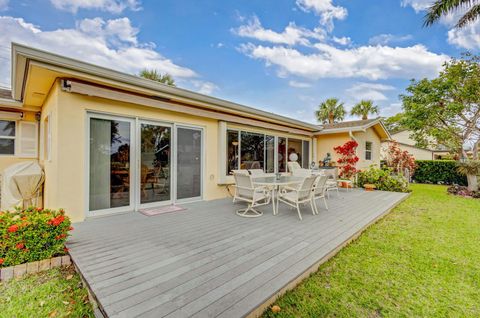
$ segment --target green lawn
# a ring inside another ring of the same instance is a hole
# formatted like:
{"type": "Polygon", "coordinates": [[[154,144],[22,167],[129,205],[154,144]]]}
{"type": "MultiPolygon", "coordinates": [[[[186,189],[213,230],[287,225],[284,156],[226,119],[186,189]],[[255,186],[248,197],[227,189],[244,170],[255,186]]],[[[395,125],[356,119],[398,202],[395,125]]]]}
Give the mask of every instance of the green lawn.
{"type": "Polygon", "coordinates": [[[412,185],[413,194],[387,216],[369,229],[357,240],[345,248],[329,261],[321,266],[318,272],[307,279],[292,291],[288,292],[275,303],[281,307],[280,313],[274,313],[269,309],[264,313],[264,317],[480,317],[480,200],[469,199],[447,195],[446,187],[430,185],[412,185]]]}
{"type": "Polygon", "coordinates": [[[30,275],[20,279],[16,279],[6,282],[0,282],[0,317],[73,317],[77,318],[88,317],[94,317],[92,307],[88,300],[87,291],[82,287],[80,279],[71,266],[66,268],[59,268],[46,271],[41,273],[30,275]]]}

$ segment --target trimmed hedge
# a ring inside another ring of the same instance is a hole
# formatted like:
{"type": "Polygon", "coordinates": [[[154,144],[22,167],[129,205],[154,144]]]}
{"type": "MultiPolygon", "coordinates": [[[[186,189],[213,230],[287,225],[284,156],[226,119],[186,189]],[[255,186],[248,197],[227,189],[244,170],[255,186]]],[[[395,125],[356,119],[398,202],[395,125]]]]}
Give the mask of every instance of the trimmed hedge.
{"type": "Polygon", "coordinates": [[[64,244],[69,234],[72,229],[70,220],[63,210],[45,210],[33,207],[23,210],[19,210],[12,212],[0,212],[0,267],[6,267],[45,259],[57,256],[64,255],[67,251],[64,244]]]}
{"type": "Polygon", "coordinates": [[[392,170],[387,168],[385,169],[376,168],[375,166],[370,166],[369,169],[361,171],[357,174],[357,186],[358,186],[363,188],[365,184],[374,184],[377,190],[397,192],[409,192],[408,185],[406,178],[400,175],[395,175],[392,170]]]}
{"type": "Polygon", "coordinates": [[[416,160],[416,168],[414,174],[412,178],[415,182],[420,183],[428,183],[437,184],[441,183],[446,184],[452,184],[467,185],[467,181],[466,176],[459,174],[457,170],[457,162],[453,160],[416,160]]]}

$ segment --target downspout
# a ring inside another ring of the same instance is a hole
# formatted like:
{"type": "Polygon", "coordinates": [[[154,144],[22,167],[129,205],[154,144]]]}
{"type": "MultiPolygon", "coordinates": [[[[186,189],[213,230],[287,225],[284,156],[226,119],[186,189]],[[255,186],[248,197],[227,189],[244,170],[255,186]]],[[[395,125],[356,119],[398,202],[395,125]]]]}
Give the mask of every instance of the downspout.
{"type": "MultiPolygon", "coordinates": [[[[358,142],[356,138],[355,138],[351,129],[350,128],[349,133],[350,138],[354,140],[358,145],[358,142]]],[[[355,183],[354,187],[357,183],[357,174],[355,174],[355,183]]],[[[357,155],[357,149],[355,149],[355,155],[357,155]]],[[[356,163],[355,165],[355,170],[356,168],[356,163]]]]}

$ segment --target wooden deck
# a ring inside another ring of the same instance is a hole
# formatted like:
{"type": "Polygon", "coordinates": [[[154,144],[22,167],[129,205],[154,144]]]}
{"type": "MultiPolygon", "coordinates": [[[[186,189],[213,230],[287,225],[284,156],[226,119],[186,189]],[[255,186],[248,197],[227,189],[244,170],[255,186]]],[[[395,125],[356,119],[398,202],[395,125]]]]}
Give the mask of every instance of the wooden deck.
{"type": "Polygon", "coordinates": [[[68,245],[73,260],[91,289],[103,313],[110,317],[241,317],[257,314],[283,290],[294,285],[307,273],[313,270],[355,236],[405,198],[406,194],[376,191],[370,192],[356,190],[341,193],[339,198],[334,193],[328,201],[330,210],[325,210],[319,201],[320,215],[313,216],[307,206],[303,210],[303,221],[299,221],[296,211],[281,205],[279,215],[273,217],[270,206],[261,207],[265,214],[259,218],[249,219],[236,216],[234,211],[242,206],[227,199],[187,204],[185,211],[149,217],[136,213],[132,213],[93,219],[77,224],[68,245]]]}

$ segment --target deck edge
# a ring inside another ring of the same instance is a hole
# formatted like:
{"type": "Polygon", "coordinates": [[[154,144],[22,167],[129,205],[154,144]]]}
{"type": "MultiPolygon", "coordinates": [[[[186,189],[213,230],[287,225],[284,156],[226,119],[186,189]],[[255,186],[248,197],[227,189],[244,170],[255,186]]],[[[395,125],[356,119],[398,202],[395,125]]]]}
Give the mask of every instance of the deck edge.
{"type": "Polygon", "coordinates": [[[407,199],[411,196],[411,192],[407,194],[402,198],[396,202],[389,208],[380,214],[367,224],[348,238],[346,240],[331,251],[314,264],[308,268],[302,273],[285,285],[269,298],[260,305],[245,316],[247,318],[257,318],[261,316],[269,306],[273,304],[276,300],[288,291],[293,289],[312,274],[318,271],[318,268],[323,264],[332,258],[342,249],[356,239],[366,230],[371,226],[379,221],[407,199]]]}

